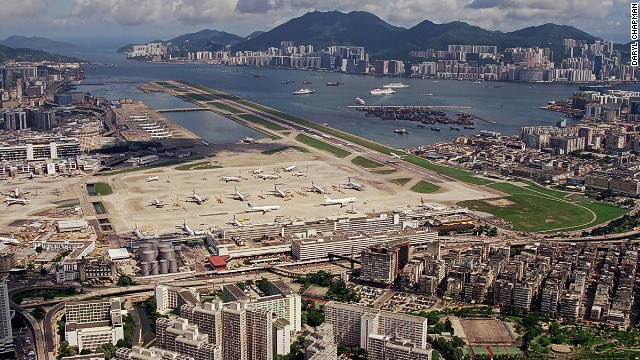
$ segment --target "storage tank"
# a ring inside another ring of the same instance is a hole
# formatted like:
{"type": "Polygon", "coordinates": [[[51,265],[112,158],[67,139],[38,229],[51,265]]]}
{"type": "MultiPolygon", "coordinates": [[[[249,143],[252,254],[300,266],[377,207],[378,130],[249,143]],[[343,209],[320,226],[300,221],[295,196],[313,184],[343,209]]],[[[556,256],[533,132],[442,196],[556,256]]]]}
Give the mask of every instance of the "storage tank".
{"type": "Polygon", "coordinates": [[[149,250],[153,250],[153,247],[151,243],[146,242],[139,245],[138,250],[140,254],[145,251],[149,250]]]}
{"type": "Polygon", "coordinates": [[[147,262],[141,262],[140,265],[140,272],[141,276],[148,276],[149,274],[149,263],[147,262]]]}
{"type": "Polygon", "coordinates": [[[158,275],[159,273],[159,268],[158,263],[157,261],[153,261],[149,263],[150,271],[150,275],[158,275]]]}
{"type": "Polygon", "coordinates": [[[153,250],[146,250],[141,253],[140,253],[139,257],[141,262],[149,262],[149,263],[156,260],[156,252],[153,250]]]}
{"type": "Polygon", "coordinates": [[[178,267],[177,260],[175,259],[173,259],[169,261],[169,272],[172,273],[177,273],[178,271],[178,267]]]}
{"type": "Polygon", "coordinates": [[[159,250],[160,251],[159,255],[160,259],[167,260],[171,260],[175,258],[175,252],[172,247],[164,247],[159,250]]]}
{"type": "Polygon", "coordinates": [[[161,274],[165,274],[169,273],[169,261],[164,259],[158,261],[159,265],[159,273],[161,274]]]}

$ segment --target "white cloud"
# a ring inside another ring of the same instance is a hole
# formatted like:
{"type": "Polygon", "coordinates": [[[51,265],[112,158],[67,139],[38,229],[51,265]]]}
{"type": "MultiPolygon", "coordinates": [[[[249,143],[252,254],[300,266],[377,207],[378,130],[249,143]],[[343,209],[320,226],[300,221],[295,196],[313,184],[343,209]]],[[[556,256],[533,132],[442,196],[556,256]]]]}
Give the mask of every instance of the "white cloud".
{"type": "Polygon", "coordinates": [[[0,19],[9,21],[12,20],[24,19],[26,17],[30,17],[39,15],[46,11],[51,4],[46,0],[2,0],[0,14],[0,19]]]}

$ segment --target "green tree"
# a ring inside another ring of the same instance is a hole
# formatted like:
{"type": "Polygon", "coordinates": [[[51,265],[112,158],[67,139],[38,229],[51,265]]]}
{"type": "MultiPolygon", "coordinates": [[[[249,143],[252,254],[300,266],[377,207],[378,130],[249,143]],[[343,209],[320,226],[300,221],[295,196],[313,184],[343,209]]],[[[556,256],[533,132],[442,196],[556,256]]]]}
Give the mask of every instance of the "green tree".
{"type": "Polygon", "coordinates": [[[91,350],[84,348],[86,349],[81,350],[79,355],[87,355],[92,353],[91,350]]]}
{"type": "Polygon", "coordinates": [[[43,251],[43,248],[40,246],[39,246],[35,248],[35,252],[39,254],[43,251]]]}
{"type": "Polygon", "coordinates": [[[60,359],[63,357],[73,356],[77,355],[77,352],[75,348],[69,346],[69,342],[65,340],[60,343],[58,350],[58,359],[60,359]]]}
{"type": "Polygon", "coordinates": [[[32,312],[32,314],[37,320],[41,320],[44,319],[46,313],[45,309],[41,306],[37,306],[32,312]]]}
{"type": "Polygon", "coordinates": [[[101,345],[96,348],[96,353],[103,353],[105,357],[106,360],[109,360],[115,357],[115,354],[117,350],[116,346],[110,343],[106,343],[101,345]]]}
{"type": "Polygon", "coordinates": [[[45,268],[41,268],[40,273],[40,275],[45,276],[49,273],[48,272],[45,268]]]}
{"type": "Polygon", "coordinates": [[[123,274],[118,278],[117,285],[120,286],[129,286],[133,285],[133,280],[128,276],[123,274]]]}

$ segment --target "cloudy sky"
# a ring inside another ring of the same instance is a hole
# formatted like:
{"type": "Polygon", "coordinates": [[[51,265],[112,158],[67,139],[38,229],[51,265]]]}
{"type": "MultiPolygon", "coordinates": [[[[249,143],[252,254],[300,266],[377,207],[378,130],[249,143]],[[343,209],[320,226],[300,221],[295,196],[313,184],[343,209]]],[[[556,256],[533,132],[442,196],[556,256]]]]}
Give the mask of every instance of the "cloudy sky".
{"type": "Polygon", "coordinates": [[[593,35],[620,42],[629,42],[629,2],[624,0],[365,0],[126,0],[0,0],[0,39],[13,34],[33,36],[41,36],[80,43],[101,41],[109,44],[123,41],[140,42],[159,38],[166,39],[185,33],[207,28],[226,31],[244,36],[256,30],[268,30],[292,18],[314,10],[369,11],[395,26],[410,27],[426,19],[439,23],[460,20],[488,29],[508,31],[549,22],[572,25],[593,35]]]}

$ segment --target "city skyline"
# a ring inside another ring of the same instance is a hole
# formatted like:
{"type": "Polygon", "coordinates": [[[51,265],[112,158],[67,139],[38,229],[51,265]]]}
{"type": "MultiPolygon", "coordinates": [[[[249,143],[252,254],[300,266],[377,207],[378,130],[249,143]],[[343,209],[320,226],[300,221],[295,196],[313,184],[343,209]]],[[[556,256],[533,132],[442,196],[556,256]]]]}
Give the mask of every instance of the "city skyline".
{"type": "Polygon", "coordinates": [[[53,8],[50,2],[39,0],[18,1],[8,0],[0,16],[0,32],[7,35],[43,36],[76,43],[80,45],[94,44],[98,40],[105,46],[117,45],[122,42],[144,42],[159,38],[166,39],[180,34],[208,28],[246,36],[255,31],[267,31],[293,18],[314,10],[324,11],[337,10],[345,12],[359,10],[371,12],[393,25],[409,28],[424,20],[442,23],[453,21],[462,21],[491,30],[509,31],[551,22],[558,24],[574,26],[595,36],[623,43],[629,42],[628,28],[629,8],[626,2],[618,0],[603,2],[592,0],[585,2],[569,2],[537,1],[533,4],[519,0],[450,0],[446,1],[424,0],[409,2],[401,1],[389,4],[383,1],[374,0],[362,5],[349,1],[324,1],[319,4],[315,2],[294,0],[264,1],[244,0],[204,1],[178,0],[138,0],[132,1],[112,0],[99,2],[87,0],[61,0],[53,8]]]}

